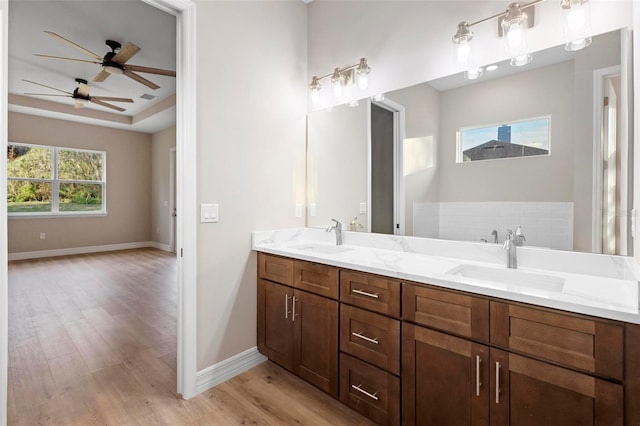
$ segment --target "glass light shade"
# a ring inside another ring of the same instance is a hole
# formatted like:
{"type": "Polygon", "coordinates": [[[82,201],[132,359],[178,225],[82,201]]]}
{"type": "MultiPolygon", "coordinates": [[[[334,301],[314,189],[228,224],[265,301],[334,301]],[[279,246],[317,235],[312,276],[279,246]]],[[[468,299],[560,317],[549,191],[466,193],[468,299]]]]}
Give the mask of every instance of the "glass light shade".
{"type": "Polygon", "coordinates": [[[465,64],[470,61],[471,53],[471,46],[469,42],[464,41],[459,44],[455,46],[455,54],[456,62],[460,64],[465,64]]]}
{"type": "Polygon", "coordinates": [[[464,78],[470,80],[474,80],[482,76],[484,70],[480,67],[481,68],[474,68],[467,70],[464,74],[464,78]]]}
{"type": "Polygon", "coordinates": [[[358,77],[358,85],[361,90],[365,90],[368,86],[368,75],[366,74],[359,74],[358,77]]]}
{"type": "Polygon", "coordinates": [[[319,89],[318,88],[315,88],[311,89],[311,99],[313,103],[318,103],[320,99],[319,89]]]}
{"type": "Polygon", "coordinates": [[[529,54],[524,54],[511,58],[510,63],[511,66],[515,66],[518,67],[523,66],[529,64],[532,60],[532,56],[529,54]]]}
{"type": "Polygon", "coordinates": [[[465,21],[463,21],[458,24],[458,28],[456,34],[451,38],[454,45],[454,63],[461,65],[468,65],[470,62],[472,49],[471,44],[474,34],[469,28],[469,24],[465,21]]]}
{"type": "Polygon", "coordinates": [[[340,73],[339,68],[335,68],[334,72],[331,79],[331,83],[333,91],[334,96],[337,98],[342,96],[343,88],[343,77],[340,73]]]}
{"type": "Polygon", "coordinates": [[[526,13],[522,11],[519,5],[513,2],[509,7],[504,18],[501,23],[504,43],[506,52],[512,57],[520,56],[527,52],[527,36],[528,18],[526,13]]]}
{"type": "Polygon", "coordinates": [[[357,80],[358,81],[358,85],[361,90],[365,90],[368,86],[368,75],[370,72],[370,67],[368,66],[366,58],[361,58],[358,66],[355,71],[357,80]]]}
{"type": "Polygon", "coordinates": [[[586,0],[564,0],[560,3],[563,10],[563,36],[566,41],[565,50],[570,51],[576,51],[591,45],[590,28],[590,3],[586,0]]]}

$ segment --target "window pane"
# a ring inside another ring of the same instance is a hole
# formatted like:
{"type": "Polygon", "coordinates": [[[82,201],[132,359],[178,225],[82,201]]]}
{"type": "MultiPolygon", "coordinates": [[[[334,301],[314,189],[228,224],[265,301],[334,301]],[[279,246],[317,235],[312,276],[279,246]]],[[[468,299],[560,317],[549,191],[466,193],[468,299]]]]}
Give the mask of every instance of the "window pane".
{"type": "Polygon", "coordinates": [[[75,212],[98,211],[102,211],[102,184],[97,184],[60,183],[59,198],[59,210],[62,212],[75,212]]]}
{"type": "Polygon", "coordinates": [[[549,117],[517,122],[502,125],[462,129],[460,131],[460,147],[462,152],[458,154],[458,159],[465,162],[492,159],[548,155],[550,147],[549,117]]]}
{"type": "Polygon", "coordinates": [[[7,201],[9,213],[32,213],[51,212],[51,206],[52,194],[51,183],[47,182],[40,182],[13,180],[9,180],[7,188],[7,201]]]}
{"type": "Polygon", "coordinates": [[[75,180],[102,181],[103,171],[102,153],[98,152],[81,151],[58,149],[58,179],[63,180],[75,180]]]}
{"type": "Polygon", "coordinates": [[[50,148],[44,147],[38,147],[15,144],[9,144],[7,148],[7,177],[46,179],[52,179],[52,152],[50,148]]]}

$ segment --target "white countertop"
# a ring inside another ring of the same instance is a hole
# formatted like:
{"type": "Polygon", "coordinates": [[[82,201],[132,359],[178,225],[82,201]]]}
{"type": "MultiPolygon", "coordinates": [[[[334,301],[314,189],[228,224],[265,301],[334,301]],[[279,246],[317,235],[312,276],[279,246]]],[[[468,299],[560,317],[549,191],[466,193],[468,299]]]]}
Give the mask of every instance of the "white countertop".
{"type": "Polygon", "coordinates": [[[518,270],[506,269],[506,253],[499,245],[470,242],[460,242],[353,232],[344,232],[344,245],[335,246],[335,234],[312,228],[296,228],[273,231],[257,231],[252,234],[252,248],[257,251],[325,264],[347,269],[383,275],[403,280],[427,284],[579,313],[640,324],[638,277],[638,266],[633,258],[522,247],[518,248],[518,270]]]}

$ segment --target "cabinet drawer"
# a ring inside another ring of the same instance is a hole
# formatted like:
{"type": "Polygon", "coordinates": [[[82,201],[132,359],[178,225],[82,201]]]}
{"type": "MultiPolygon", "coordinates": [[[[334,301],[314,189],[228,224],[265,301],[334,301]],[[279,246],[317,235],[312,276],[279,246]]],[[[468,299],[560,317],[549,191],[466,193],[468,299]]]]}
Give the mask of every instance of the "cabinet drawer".
{"type": "Polygon", "coordinates": [[[403,283],[402,294],[403,311],[402,318],[409,321],[462,336],[477,339],[485,342],[489,342],[489,301],[475,296],[437,289],[417,284],[403,283]]]}
{"type": "Polygon", "coordinates": [[[399,319],[400,313],[400,282],[382,277],[366,274],[347,271],[340,271],[340,297],[341,301],[370,310],[394,317],[399,319]]]}
{"type": "Polygon", "coordinates": [[[623,380],[623,326],[616,323],[600,321],[555,311],[531,308],[525,306],[491,301],[491,343],[515,351],[530,355],[615,380],[623,380]]]}
{"type": "Polygon", "coordinates": [[[340,312],[341,316],[340,349],[369,363],[398,375],[400,374],[400,321],[344,304],[341,304],[340,312]]]}
{"type": "Polygon", "coordinates": [[[293,278],[294,264],[293,260],[271,255],[265,254],[259,251],[258,256],[258,271],[259,277],[276,282],[288,285],[293,285],[293,278]]]}
{"type": "Polygon", "coordinates": [[[338,271],[335,267],[308,262],[300,261],[294,261],[294,275],[293,286],[312,293],[337,300],[338,298],[338,271]]]}
{"type": "Polygon", "coordinates": [[[340,401],[367,417],[379,425],[400,425],[400,420],[400,383],[399,378],[393,375],[354,358],[346,354],[340,353],[340,401]]]}

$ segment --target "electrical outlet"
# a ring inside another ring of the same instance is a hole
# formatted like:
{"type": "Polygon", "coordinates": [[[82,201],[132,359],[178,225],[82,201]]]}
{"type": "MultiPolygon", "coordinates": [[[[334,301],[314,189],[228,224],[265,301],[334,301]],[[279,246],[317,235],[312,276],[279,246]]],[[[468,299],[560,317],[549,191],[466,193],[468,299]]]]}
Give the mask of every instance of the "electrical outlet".
{"type": "Polygon", "coordinates": [[[39,239],[41,240],[45,240],[46,238],[46,233],[42,232],[39,235],[39,239]]]}

